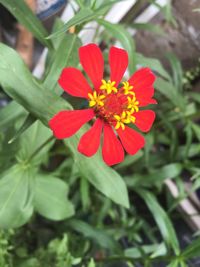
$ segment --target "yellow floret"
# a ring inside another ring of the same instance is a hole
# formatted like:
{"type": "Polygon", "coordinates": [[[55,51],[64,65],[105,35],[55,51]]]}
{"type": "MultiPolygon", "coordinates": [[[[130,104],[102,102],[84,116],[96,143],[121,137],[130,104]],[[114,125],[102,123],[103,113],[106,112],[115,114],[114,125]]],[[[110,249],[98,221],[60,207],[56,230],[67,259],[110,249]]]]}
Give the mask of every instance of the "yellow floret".
{"type": "Polygon", "coordinates": [[[106,97],[103,95],[98,95],[96,91],[94,91],[93,94],[89,93],[88,96],[90,100],[89,101],[89,106],[92,107],[96,106],[96,105],[101,107],[104,106],[104,102],[102,100],[106,97]]]}
{"type": "Polygon", "coordinates": [[[116,82],[114,81],[111,82],[109,79],[107,83],[105,80],[102,80],[102,85],[100,87],[101,90],[105,90],[107,94],[110,94],[112,92],[117,92],[117,88],[115,86],[116,82]]]}

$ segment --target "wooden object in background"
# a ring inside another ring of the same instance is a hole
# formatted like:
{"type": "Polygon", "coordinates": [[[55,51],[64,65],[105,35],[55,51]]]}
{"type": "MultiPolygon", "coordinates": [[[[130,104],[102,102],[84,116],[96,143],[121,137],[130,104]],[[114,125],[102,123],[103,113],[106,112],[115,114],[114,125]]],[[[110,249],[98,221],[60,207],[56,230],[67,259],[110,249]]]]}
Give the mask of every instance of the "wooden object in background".
{"type": "MultiPolygon", "coordinates": [[[[19,54],[20,54],[24,61],[30,69],[32,66],[33,53],[34,45],[34,41],[33,36],[23,25],[19,24],[18,23],[17,27],[19,31],[18,34],[16,44],[16,49],[19,54]]],[[[26,0],[27,5],[31,8],[34,13],[36,7],[36,3],[35,0],[26,0]]]]}

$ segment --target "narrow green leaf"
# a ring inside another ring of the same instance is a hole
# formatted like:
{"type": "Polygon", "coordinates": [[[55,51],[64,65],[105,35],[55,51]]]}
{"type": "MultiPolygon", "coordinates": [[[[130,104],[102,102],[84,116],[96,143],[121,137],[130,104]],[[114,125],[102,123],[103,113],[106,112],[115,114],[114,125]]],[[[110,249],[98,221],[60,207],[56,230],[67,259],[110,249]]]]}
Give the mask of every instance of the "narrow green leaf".
{"type": "Polygon", "coordinates": [[[171,261],[166,267],[179,267],[179,260],[177,259],[175,259],[171,261]]]}
{"type": "Polygon", "coordinates": [[[77,51],[81,44],[81,42],[76,35],[68,34],[61,40],[60,44],[57,49],[54,56],[51,61],[50,67],[46,74],[46,77],[43,84],[45,88],[47,88],[53,90],[55,87],[57,83],[59,76],[61,73],[63,68],[69,66],[76,66],[78,63],[78,55],[77,51]]]}
{"type": "Polygon", "coordinates": [[[16,165],[1,175],[0,186],[0,227],[6,229],[17,227],[21,226],[28,221],[31,216],[33,212],[33,196],[30,192],[30,180],[32,173],[31,169],[26,169],[19,165],[16,165]]]}
{"type": "Polygon", "coordinates": [[[50,175],[38,174],[35,179],[34,194],[34,206],[37,212],[44,216],[45,217],[52,220],[62,220],[66,218],[71,217],[74,213],[74,209],[72,203],[67,199],[68,187],[66,183],[61,180],[50,175]]]}
{"type": "Polygon", "coordinates": [[[73,17],[73,18],[68,21],[68,22],[64,24],[62,28],[59,29],[59,30],[52,34],[47,37],[47,39],[58,37],[60,35],[66,32],[70,27],[82,24],[89,21],[96,19],[99,15],[102,15],[102,10],[96,11],[92,11],[92,10],[88,8],[83,8],[85,9],[80,9],[73,17]]]}
{"type": "Polygon", "coordinates": [[[183,72],[182,69],[181,64],[177,57],[173,54],[168,52],[166,56],[169,61],[171,65],[173,75],[173,79],[175,87],[179,89],[179,91],[182,91],[183,72]]]}
{"type": "Polygon", "coordinates": [[[161,78],[157,78],[155,84],[155,86],[157,90],[158,91],[173,103],[175,107],[178,107],[182,110],[180,111],[185,111],[186,103],[186,102],[183,96],[177,92],[177,90],[173,85],[173,84],[161,78]]]}
{"type": "Polygon", "coordinates": [[[80,220],[72,219],[67,222],[67,225],[74,230],[82,234],[86,237],[92,240],[96,243],[98,243],[101,247],[113,250],[114,251],[118,251],[119,253],[119,246],[117,242],[115,242],[113,238],[109,235],[104,232],[104,231],[97,229],[94,228],[88,224],[80,220]]]}
{"type": "Polygon", "coordinates": [[[44,39],[46,38],[48,34],[46,30],[43,26],[39,19],[35,16],[31,10],[26,4],[23,0],[18,1],[8,0],[0,0],[0,3],[7,8],[12,15],[22,24],[45,46],[46,46],[51,49],[52,47],[51,41],[44,39]]]}
{"type": "Polygon", "coordinates": [[[152,187],[153,186],[156,184],[161,184],[163,183],[165,179],[171,179],[175,178],[180,175],[181,172],[183,168],[181,164],[177,163],[172,163],[167,165],[166,165],[149,174],[146,175],[136,174],[133,176],[128,177],[127,182],[128,185],[131,186],[135,187],[140,186],[152,187]]]}
{"type": "Polygon", "coordinates": [[[149,31],[155,33],[159,35],[165,35],[165,33],[162,28],[158,25],[156,25],[152,23],[134,23],[130,25],[128,25],[128,26],[134,29],[140,30],[144,30],[149,31]]]}
{"type": "Polygon", "coordinates": [[[198,140],[200,141],[200,126],[198,124],[192,123],[192,128],[198,140]]]}
{"type": "Polygon", "coordinates": [[[147,206],[151,212],[156,222],[164,240],[168,246],[172,247],[176,255],[179,255],[180,252],[178,240],[173,226],[171,221],[167,214],[164,210],[159,204],[157,200],[154,195],[150,192],[143,190],[139,189],[141,190],[136,190],[136,191],[145,202],[147,206]]]}
{"type": "MultiPolygon", "coordinates": [[[[134,259],[140,258],[144,256],[142,255],[147,255],[157,253],[157,251],[158,249],[160,253],[156,255],[158,256],[161,256],[166,254],[166,248],[164,243],[160,243],[162,244],[143,245],[138,247],[131,247],[125,250],[125,255],[126,257],[130,257],[134,259]],[[142,252],[144,253],[141,253],[142,252]]],[[[152,256],[151,257],[152,259],[152,256]]]]}
{"type": "Polygon", "coordinates": [[[113,24],[107,21],[102,19],[98,19],[97,22],[101,25],[114,37],[118,40],[119,40],[125,50],[127,50],[129,57],[129,69],[131,75],[135,70],[136,69],[135,62],[135,45],[133,37],[131,35],[122,25],[118,24],[113,24]]]}
{"type": "Polygon", "coordinates": [[[200,247],[200,238],[198,238],[195,240],[187,247],[186,248],[182,253],[181,256],[185,258],[183,259],[189,260],[187,259],[192,259],[196,257],[199,257],[200,247]]]}
{"type": "Polygon", "coordinates": [[[137,64],[144,67],[148,67],[155,71],[159,74],[164,78],[165,78],[170,81],[171,79],[170,75],[168,73],[164,68],[158,59],[146,57],[139,53],[137,53],[135,54],[135,58],[136,64],[137,64]]]}

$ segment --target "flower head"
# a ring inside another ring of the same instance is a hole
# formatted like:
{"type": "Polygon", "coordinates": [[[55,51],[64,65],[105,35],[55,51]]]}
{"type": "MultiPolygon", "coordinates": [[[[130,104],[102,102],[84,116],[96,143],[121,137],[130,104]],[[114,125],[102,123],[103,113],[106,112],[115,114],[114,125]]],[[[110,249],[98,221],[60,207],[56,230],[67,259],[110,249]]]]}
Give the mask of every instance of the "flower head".
{"type": "Polygon", "coordinates": [[[79,48],[79,55],[80,61],[85,71],[93,84],[93,88],[91,88],[81,71],[75,68],[69,67],[63,70],[58,82],[65,92],[73,96],[88,99],[88,109],[69,111],[62,111],[57,114],[49,121],[49,125],[58,139],[62,139],[70,137],[78,131],[82,125],[93,119],[94,122],[92,126],[81,138],[78,145],[78,151],[83,154],[89,157],[96,153],[101,143],[101,137],[103,134],[102,151],[103,159],[109,165],[117,164],[124,159],[124,149],[129,154],[133,155],[145,145],[145,140],[143,136],[129,126],[134,125],[140,130],[144,132],[149,131],[155,118],[155,113],[151,110],[144,110],[143,107],[152,104],[157,104],[153,97],[154,91],[153,84],[155,80],[155,76],[149,68],[143,68],[135,72],[128,81],[122,82],[121,87],[119,85],[128,65],[128,56],[125,50],[115,47],[111,47],[109,54],[110,74],[110,80],[103,80],[104,63],[103,56],[98,46],[94,44],[90,44],[79,48]]]}

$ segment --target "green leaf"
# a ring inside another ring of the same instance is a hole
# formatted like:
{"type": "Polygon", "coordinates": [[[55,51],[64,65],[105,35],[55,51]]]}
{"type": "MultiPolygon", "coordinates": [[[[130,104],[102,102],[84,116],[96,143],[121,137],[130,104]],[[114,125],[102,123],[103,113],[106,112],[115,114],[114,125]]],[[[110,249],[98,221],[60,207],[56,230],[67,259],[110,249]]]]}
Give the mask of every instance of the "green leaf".
{"type": "Polygon", "coordinates": [[[165,267],[179,267],[179,260],[177,259],[175,259],[171,261],[172,262],[165,267]]]}
{"type": "Polygon", "coordinates": [[[134,174],[136,175],[132,176],[131,176],[129,180],[127,180],[127,182],[130,186],[130,184],[135,187],[136,186],[146,186],[151,187],[159,183],[163,183],[165,179],[170,179],[175,178],[180,175],[181,172],[183,168],[181,164],[179,163],[172,163],[167,165],[166,165],[159,169],[147,175],[134,174]]]}
{"type": "Polygon", "coordinates": [[[135,70],[136,69],[135,64],[135,45],[133,37],[131,35],[122,25],[118,24],[113,24],[107,21],[102,19],[98,19],[97,22],[101,25],[103,25],[106,30],[114,37],[118,40],[119,40],[125,50],[127,50],[129,57],[129,69],[131,75],[135,70]]]}
{"type": "Polygon", "coordinates": [[[134,61],[136,61],[136,65],[137,64],[144,67],[148,67],[155,71],[159,74],[164,78],[165,78],[170,81],[171,79],[170,75],[168,73],[164,68],[158,59],[146,57],[141,54],[137,53],[135,55],[134,61]]]}
{"type": "Polygon", "coordinates": [[[93,20],[98,17],[98,16],[103,14],[102,11],[103,10],[92,11],[91,9],[87,8],[82,8],[84,9],[80,9],[68,22],[64,24],[62,28],[59,29],[59,30],[52,34],[48,36],[48,39],[57,37],[62,34],[66,32],[70,27],[82,24],[89,21],[93,20]]]}
{"type": "Polygon", "coordinates": [[[120,251],[118,243],[114,241],[114,239],[103,231],[103,230],[96,229],[91,226],[88,224],[82,221],[74,219],[72,219],[67,222],[67,225],[74,230],[82,234],[83,234],[83,236],[88,238],[95,242],[96,243],[98,243],[101,247],[113,250],[114,251],[120,251]]]}
{"type": "Polygon", "coordinates": [[[179,91],[182,91],[182,87],[183,75],[182,67],[180,62],[177,57],[173,54],[168,52],[166,56],[169,61],[171,65],[173,75],[173,79],[175,87],[179,89],[179,91]]]}
{"type": "Polygon", "coordinates": [[[71,109],[70,105],[53,92],[44,89],[41,84],[39,84],[29,71],[22,60],[19,56],[14,50],[3,44],[0,44],[0,83],[7,94],[17,102],[20,104],[35,117],[40,119],[43,123],[47,124],[50,118],[57,112],[63,109],[71,109]]]}
{"type": "Polygon", "coordinates": [[[161,78],[157,78],[155,82],[155,86],[157,90],[158,91],[168,99],[172,102],[175,107],[178,107],[182,110],[180,111],[184,111],[186,106],[186,102],[183,96],[184,95],[179,94],[177,90],[173,85],[173,84],[161,78]]]}
{"type": "MultiPolygon", "coordinates": [[[[52,135],[52,134],[51,130],[44,126],[40,121],[36,121],[33,125],[26,130],[21,136],[20,141],[20,148],[16,156],[19,162],[26,162],[30,159],[34,152],[38,150],[52,135]]],[[[55,141],[52,141],[47,144],[37,153],[32,160],[30,160],[29,164],[35,165],[39,165],[40,164],[44,161],[45,157],[45,156],[54,142],[55,141]]]]}
{"type": "Polygon", "coordinates": [[[50,41],[45,39],[46,38],[48,34],[46,30],[43,26],[39,19],[35,16],[31,10],[26,4],[23,0],[18,1],[8,0],[0,0],[0,3],[5,6],[14,17],[22,24],[45,46],[46,46],[51,49],[52,45],[50,41]]]}
{"type": "Polygon", "coordinates": [[[0,130],[5,130],[8,126],[13,125],[13,124],[16,120],[18,118],[23,116],[27,113],[25,109],[20,105],[14,101],[13,101],[8,104],[8,105],[3,108],[0,109],[0,130]]]}
{"type": "Polygon", "coordinates": [[[75,135],[69,139],[66,139],[65,142],[69,147],[74,155],[75,163],[79,170],[80,174],[84,177],[89,180],[89,182],[95,186],[98,190],[109,198],[116,203],[121,205],[129,209],[129,202],[127,189],[124,181],[120,175],[113,169],[109,167],[102,161],[102,157],[100,153],[98,153],[92,157],[88,158],[77,152],[77,148],[78,142],[83,133],[89,128],[84,125],[79,132],[75,135]]]}
{"type": "Polygon", "coordinates": [[[63,219],[71,217],[74,213],[74,209],[72,203],[67,199],[68,187],[66,183],[61,180],[50,175],[48,175],[38,174],[36,178],[35,177],[34,196],[34,206],[36,211],[45,217],[52,220],[63,220],[63,219]]]}
{"type": "Polygon", "coordinates": [[[95,260],[91,259],[88,265],[88,267],[95,267],[96,266],[94,261],[95,260]]]}
{"type": "Polygon", "coordinates": [[[198,140],[200,141],[200,126],[198,124],[192,123],[192,128],[198,140]]]}
{"type": "Polygon", "coordinates": [[[31,176],[33,175],[32,170],[29,169],[19,165],[16,165],[1,175],[0,186],[0,227],[6,229],[11,228],[18,227],[22,225],[28,221],[31,216],[33,212],[33,196],[30,192],[31,187],[30,182],[31,176]]]}
{"type": "Polygon", "coordinates": [[[189,260],[187,259],[192,259],[198,257],[199,257],[200,245],[200,238],[198,238],[195,240],[187,247],[186,248],[182,253],[181,255],[184,259],[189,260]]]}
{"type": "Polygon", "coordinates": [[[128,26],[135,29],[140,30],[144,30],[149,31],[155,33],[159,35],[165,35],[165,33],[162,28],[158,25],[157,25],[150,23],[134,23],[130,25],[126,25],[128,26]]]}
{"type": "Polygon", "coordinates": [[[159,204],[157,200],[154,195],[150,192],[143,190],[139,189],[141,190],[136,190],[136,191],[145,202],[147,206],[151,212],[157,224],[163,238],[167,245],[171,247],[174,251],[177,256],[180,252],[178,240],[176,236],[176,233],[173,226],[171,221],[167,214],[164,210],[159,204]]]}
{"type": "Polygon", "coordinates": [[[75,66],[79,63],[78,55],[77,51],[81,44],[81,42],[76,35],[68,34],[61,40],[60,44],[57,49],[54,56],[51,61],[50,67],[46,74],[46,77],[43,84],[45,88],[51,89],[52,90],[54,89],[57,83],[59,76],[61,73],[63,68],[69,66],[75,66]]]}
{"type": "MultiPolygon", "coordinates": [[[[167,251],[164,243],[160,243],[162,244],[143,245],[138,247],[131,247],[125,250],[125,256],[128,257],[135,259],[143,257],[145,255],[156,253],[158,249],[160,253],[156,255],[160,256],[165,255],[167,251]]],[[[151,257],[152,259],[152,256],[151,257]]]]}
{"type": "Polygon", "coordinates": [[[36,119],[30,114],[28,115],[27,115],[23,123],[19,129],[15,134],[9,141],[8,143],[11,144],[13,142],[25,131],[34,123],[36,119]]]}

